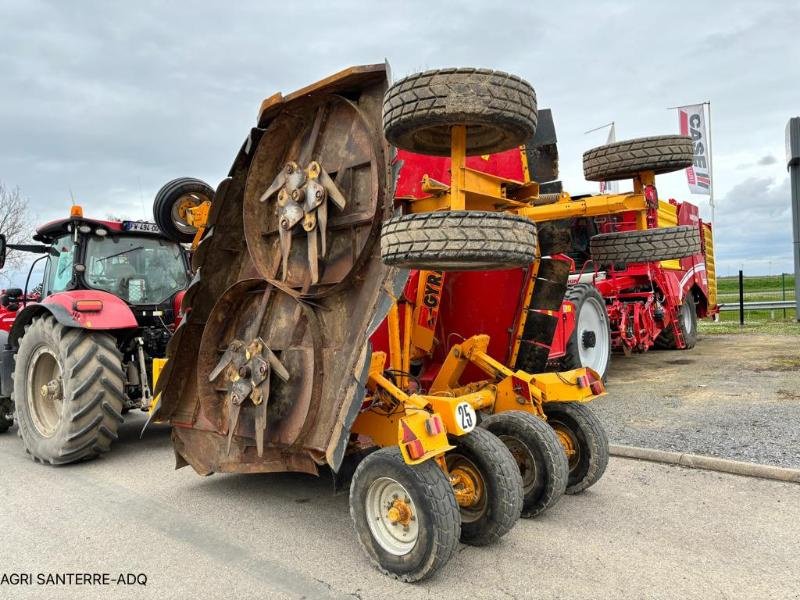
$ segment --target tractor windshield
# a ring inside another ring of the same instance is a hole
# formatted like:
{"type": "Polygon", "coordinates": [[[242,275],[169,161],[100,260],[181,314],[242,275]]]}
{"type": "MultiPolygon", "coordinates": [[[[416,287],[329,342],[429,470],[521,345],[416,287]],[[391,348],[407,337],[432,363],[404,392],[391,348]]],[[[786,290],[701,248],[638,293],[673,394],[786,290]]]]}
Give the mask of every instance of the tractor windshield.
{"type": "Polygon", "coordinates": [[[177,292],[186,288],[189,282],[188,275],[181,248],[178,244],[149,236],[121,235],[119,236],[91,236],[87,242],[85,261],[85,277],[87,284],[91,287],[112,293],[132,304],[159,304],[177,292]]]}

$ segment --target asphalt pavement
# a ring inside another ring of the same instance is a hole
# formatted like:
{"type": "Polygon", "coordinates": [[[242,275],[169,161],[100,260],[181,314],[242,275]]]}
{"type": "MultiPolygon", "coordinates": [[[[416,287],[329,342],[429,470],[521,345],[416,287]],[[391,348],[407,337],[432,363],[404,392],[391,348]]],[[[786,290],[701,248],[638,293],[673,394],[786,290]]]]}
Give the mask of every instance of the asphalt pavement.
{"type": "Polygon", "coordinates": [[[57,468],[34,464],[26,455],[14,429],[0,437],[3,480],[0,486],[0,575],[29,574],[33,579],[67,573],[108,574],[110,585],[0,585],[0,598],[364,598],[800,598],[800,486],[622,459],[612,459],[604,479],[582,495],[566,497],[538,519],[521,521],[498,545],[486,548],[463,547],[435,578],[411,587],[386,577],[373,570],[358,545],[349,519],[347,495],[333,496],[330,480],[294,474],[197,476],[189,467],[176,471],[167,429],[153,428],[139,441],[140,418],[123,426],[121,438],[109,455],[93,462],[57,468]],[[119,574],[146,575],[146,584],[118,585],[119,574]]]}

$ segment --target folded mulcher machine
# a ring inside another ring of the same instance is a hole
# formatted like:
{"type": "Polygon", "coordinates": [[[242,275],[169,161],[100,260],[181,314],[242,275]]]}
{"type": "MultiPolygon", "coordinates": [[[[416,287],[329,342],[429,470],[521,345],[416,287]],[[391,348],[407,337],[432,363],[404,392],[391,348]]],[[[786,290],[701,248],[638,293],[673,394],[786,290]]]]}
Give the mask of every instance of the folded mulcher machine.
{"type": "MultiPolygon", "coordinates": [[[[386,65],[353,67],[285,97],[278,93],[262,102],[259,117],[209,206],[180,213],[202,231],[193,259],[194,278],[183,300],[184,318],[168,346],[168,359],[157,385],[157,420],[170,422],[178,466],[191,465],[199,474],[296,471],[316,474],[323,465],[342,475],[348,464],[357,464],[350,485],[350,509],[360,543],[379,570],[405,581],[423,580],[447,562],[460,541],[485,546],[508,532],[521,514],[532,517],[554,503],[564,491],[581,491],[599,479],[608,460],[606,435],[584,403],[605,392],[599,376],[590,369],[534,374],[509,368],[490,354],[490,336],[480,333],[454,343],[445,321],[430,329],[445,302],[451,315],[467,309],[479,298],[447,296],[437,284],[437,273],[498,269],[525,273],[519,285],[476,292],[487,305],[510,294],[516,307],[539,303],[542,310],[558,310],[566,288],[568,266],[541,255],[534,221],[509,213],[509,207],[526,205],[537,184],[510,181],[467,166],[467,156],[486,155],[524,144],[533,137],[537,116],[534,90],[518,77],[487,70],[451,69],[414,75],[389,86],[386,65]],[[411,207],[394,201],[393,186],[399,168],[393,148],[452,157],[450,185],[425,177],[431,196],[411,207]]],[[[474,315],[475,326],[492,323],[491,309],[474,315]]],[[[515,344],[506,330],[504,343],[515,344]]]]}

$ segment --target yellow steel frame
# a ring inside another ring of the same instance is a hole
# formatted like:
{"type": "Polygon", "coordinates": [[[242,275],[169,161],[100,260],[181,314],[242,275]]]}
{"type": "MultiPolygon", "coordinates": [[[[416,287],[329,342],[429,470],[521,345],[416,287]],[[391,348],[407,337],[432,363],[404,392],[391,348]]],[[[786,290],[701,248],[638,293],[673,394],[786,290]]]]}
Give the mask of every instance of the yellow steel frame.
{"type": "MultiPolygon", "coordinates": [[[[584,368],[558,373],[529,374],[523,371],[513,371],[487,354],[489,335],[476,335],[451,348],[428,393],[407,393],[402,386],[408,386],[408,379],[401,373],[396,379],[398,385],[384,375],[387,357],[382,351],[373,353],[370,366],[367,387],[373,401],[380,399],[380,407],[360,412],[352,428],[352,433],[366,435],[378,446],[398,446],[406,462],[413,464],[444,455],[451,448],[446,435],[464,435],[474,427],[464,428],[460,415],[465,403],[474,411],[485,410],[493,413],[511,410],[523,410],[545,419],[542,404],[548,402],[587,402],[606,393],[599,375],[590,369],[584,368]],[[463,385],[458,381],[469,363],[474,364],[488,375],[488,380],[463,385]],[[408,431],[412,432],[414,441],[422,444],[423,451],[413,457],[405,440],[408,431]],[[434,432],[429,429],[430,421],[435,416],[444,427],[442,431],[434,432]],[[595,388],[587,384],[591,380],[595,388]]],[[[392,369],[407,364],[410,325],[405,325],[402,340],[396,304],[390,311],[388,322],[392,369]]]]}
{"type": "Polygon", "coordinates": [[[181,214],[186,220],[186,222],[196,228],[196,232],[192,242],[192,250],[196,249],[203,235],[207,224],[211,206],[211,201],[206,200],[196,206],[188,207],[183,211],[186,215],[181,214]]]}
{"type": "MultiPolygon", "coordinates": [[[[513,212],[538,222],[549,221],[581,216],[590,217],[632,211],[637,212],[637,229],[647,229],[647,203],[644,196],[644,187],[655,183],[655,174],[651,171],[640,172],[634,179],[633,193],[594,196],[572,200],[569,194],[563,192],[558,202],[538,205],[539,185],[532,181],[517,181],[488,174],[466,167],[466,126],[459,125],[451,127],[451,182],[449,186],[424,175],[421,189],[430,196],[417,199],[408,199],[408,209],[413,213],[447,210],[484,210],[513,212]]],[[[527,161],[522,151],[524,177],[529,180],[527,161]]]]}

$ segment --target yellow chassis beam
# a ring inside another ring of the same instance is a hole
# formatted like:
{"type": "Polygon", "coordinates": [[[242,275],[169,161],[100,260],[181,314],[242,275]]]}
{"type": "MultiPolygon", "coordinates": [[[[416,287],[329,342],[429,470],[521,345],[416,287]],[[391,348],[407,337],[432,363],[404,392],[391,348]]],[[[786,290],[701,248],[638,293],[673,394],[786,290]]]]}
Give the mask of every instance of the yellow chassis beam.
{"type": "Polygon", "coordinates": [[[558,201],[550,204],[536,204],[540,188],[536,182],[528,181],[522,182],[499,177],[466,167],[466,126],[454,126],[451,130],[451,182],[449,186],[424,175],[421,190],[432,195],[424,198],[407,199],[409,212],[416,213],[446,210],[476,210],[513,212],[539,222],[557,220],[574,217],[590,217],[632,211],[638,212],[637,229],[647,229],[646,212],[648,208],[643,192],[645,186],[655,184],[655,174],[651,171],[641,172],[634,180],[634,189],[632,193],[594,196],[572,200],[569,194],[563,193],[558,201]]]}

